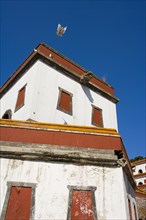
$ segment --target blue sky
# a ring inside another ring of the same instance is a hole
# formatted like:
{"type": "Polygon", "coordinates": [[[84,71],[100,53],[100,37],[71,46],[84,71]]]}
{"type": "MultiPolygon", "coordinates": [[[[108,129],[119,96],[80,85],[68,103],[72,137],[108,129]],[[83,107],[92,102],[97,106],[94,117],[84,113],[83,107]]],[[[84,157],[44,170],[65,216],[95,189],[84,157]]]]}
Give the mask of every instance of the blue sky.
{"type": "Polygon", "coordinates": [[[117,105],[118,128],[130,159],[140,155],[146,157],[145,128],[145,114],[146,110],[145,105],[145,93],[146,95],[145,84],[146,80],[145,75],[145,56],[146,52],[145,41],[145,12],[146,2],[141,0],[135,1],[119,1],[103,1],[93,0],[87,1],[26,1],[1,1],[1,85],[6,81],[39,43],[43,42],[47,44],[101,78],[105,78],[108,83],[114,87],[115,91],[115,96],[121,100],[117,105]],[[55,34],[58,23],[68,27],[66,32],[63,37],[59,37],[55,34]]]}

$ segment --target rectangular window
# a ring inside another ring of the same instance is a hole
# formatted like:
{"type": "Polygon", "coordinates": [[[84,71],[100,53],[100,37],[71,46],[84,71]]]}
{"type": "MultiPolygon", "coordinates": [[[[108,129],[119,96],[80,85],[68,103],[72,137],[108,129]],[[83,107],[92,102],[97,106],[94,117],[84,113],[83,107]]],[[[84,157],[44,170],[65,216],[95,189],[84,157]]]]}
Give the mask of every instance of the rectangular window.
{"type": "Polygon", "coordinates": [[[1,219],[4,220],[8,220],[12,219],[19,220],[31,220],[34,214],[34,207],[35,203],[34,199],[35,191],[35,185],[37,184],[27,183],[20,183],[8,182],[8,187],[3,208],[1,219]]]}
{"type": "Polygon", "coordinates": [[[134,206],[134,210],[135,220],[137,220],[137,214],[135,204],[134,206]]]}
{"type": "Polygon", "coordinates": [[[131,204],[130,199],[128,199],[128,203],[129,211],[129,220],[132,220],[132,215],[131,204]]]}
{"type": "Polygon", "coordinates": [[[74,96],[70,93],[60,88],[59,89],[59,97],[58,101],[57,108],[58,109],[62,111],[71,115],[72,115],[72,96],[74,96]]]}
{"type": "Polygon", "coordinates": [[[25,92],[26,86],[25,86],[19,90],[16,104],[15,111],[16,111],[24,105],[25,96],[25,92]]]}
{"type": "Polygon", "coordinates": [[[95,197],[94,192],[96,188],[97,187],[83,187],[69,186],[68,188],[70,189],[69,202],[68,215],[67,220],[96,220],[97,218],[95,202],[95,197]]]}
{"type": "Polygon", "coordinates": [[[14,219],[21,219],[29,220],[30,218],[30,208],[31,198],[32,188],[28,187],[18,187],[12,186],[11,189],[10,196],[7,209],[6,214],[5,220],[14,219]]]}
{"type": "Polygon", "coordinates": [[[92,124],[99,127],[103,127],[103,126],[102,111],[103,110],[97,107],[93,106],[92,107],[92,124]]]}

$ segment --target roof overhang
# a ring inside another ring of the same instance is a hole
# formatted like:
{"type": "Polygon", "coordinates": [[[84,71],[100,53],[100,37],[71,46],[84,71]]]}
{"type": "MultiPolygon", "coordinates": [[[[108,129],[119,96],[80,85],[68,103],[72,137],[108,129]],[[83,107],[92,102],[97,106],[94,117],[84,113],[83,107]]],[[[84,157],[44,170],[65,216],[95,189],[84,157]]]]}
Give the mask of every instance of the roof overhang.
{"type": "Polygon", "coordinates": [[[88,73],[91,73],[90,71],[86,70],[85,69],[69,59],[50,47],[43,43],[38,45],[30,55],[21,65],[14,73],[6,82],[1,88],[1,97],[21,78],[23,74],[25,74],[28,69],[38,60],[40,60],[46,63],[46,64],[59,71],[71,78],[86,86],[115,103],[116,103],[120,100],[114,96],[114,89],[108,84],[102,80],[92,73],[92,76],[89,80],[84,80],[88,73]]]}

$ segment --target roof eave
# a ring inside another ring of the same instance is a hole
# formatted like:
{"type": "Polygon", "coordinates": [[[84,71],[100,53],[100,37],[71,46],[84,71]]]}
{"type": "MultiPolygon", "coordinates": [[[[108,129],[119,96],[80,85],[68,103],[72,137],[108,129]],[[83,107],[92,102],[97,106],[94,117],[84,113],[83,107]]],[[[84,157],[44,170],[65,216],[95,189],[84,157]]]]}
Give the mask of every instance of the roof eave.
{"type": "MultiPolygon", "coordinates": [[[[46,62],[50,64],[49,65],[53,66],[54,65],[58,67],[62,72],[80,83],[81,83],[81,79],[80,75],[69,69],[64,66],[51,58],[45,55],[38,51],[37,50],[37,46],[32,53],[30,55],[18,68],[4,84],[1,88],[0,91],[0,97],[1,97],[9,90],[30,67],[35,61],[41,59],[46,62]]],[[[93,83],[89,81],[86,85],[86,86],[105,97],[112,101],[112,102],[116,103],[120,100],[119,99],[107,92],[97,86],[93,83]]],[[[59,54],[59,56],[64,56],[62,55],[56,51],[54,52],[59,54]]],[[[53,52],[55,50],[49,47],[53,52]]],[[[86,70],[81,67],[79,68],[81,68],[85,71],[86,70]]],[[[66,59],[68,60],[67,57],[66,59]]],[[[72,62],[74,61],[69,61],[72,62]]],[[[77,63],[76,65],[78,66],[77,63]]],[[[42,45],[44,45],[43,43],[42,45]]]]}

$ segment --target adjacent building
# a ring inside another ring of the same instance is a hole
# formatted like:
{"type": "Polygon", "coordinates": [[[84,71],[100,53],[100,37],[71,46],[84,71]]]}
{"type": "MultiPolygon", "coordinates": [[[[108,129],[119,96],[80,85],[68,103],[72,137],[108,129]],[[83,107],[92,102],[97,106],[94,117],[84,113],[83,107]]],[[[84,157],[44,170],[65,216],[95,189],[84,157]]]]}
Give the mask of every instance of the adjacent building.
{"type": "Polygon", "coordinates": [[[136,182],[137,187],[136,190],[136,198],[138,210],[139,215],[139,219],[141,220],[145,220],[146,218],[146,159],[142,159],[132,162],[131,165],[133,170],[133,174],[136,182]]]}
{"type": "Polygon", "coordinates": [[[136,185],[139,187],[137,188],[144,189],[146,190],[146,159],[142,159],[131,163],[132,168],[134,177],[136,182],[136,185]]]}
{"type": "Polygon", "coordinates": [[[115,97],[113,88],[107,83],[100,79],[90,71],[85,69],[49,46],[41,42],[1,88],[1,167],[1,202],[0,211],[2,220],[13,219],[26,219],[66,220],[77,220],[86,219],[91,220],[128,219],[133,220],[138,218],[135,196],[135,184],[129,160],[121,137],[118,131],[116,108],[116,104],[119,100],[115,97]]]}

